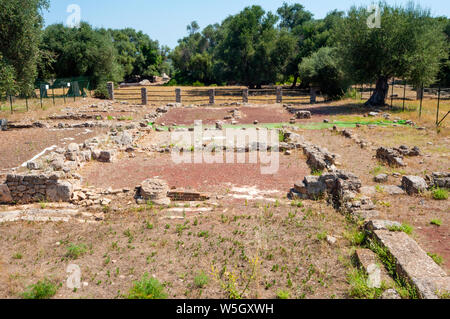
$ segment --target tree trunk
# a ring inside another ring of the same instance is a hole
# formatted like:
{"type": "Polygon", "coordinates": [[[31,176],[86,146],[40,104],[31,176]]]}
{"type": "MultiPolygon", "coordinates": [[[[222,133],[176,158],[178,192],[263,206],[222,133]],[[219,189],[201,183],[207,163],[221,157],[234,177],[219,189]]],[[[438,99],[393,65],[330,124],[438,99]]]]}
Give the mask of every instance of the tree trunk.
{"type": "Polygon", "coordinates": [[[298,75],[297,74],[294,76],[294,80],[291,88],[294,89],[296,86],[297,85],[298,75]]]}
{"type": "Polygon", "coordinates": [[[388,77],[383,76],[377,79],[376,87],[372,95],[369,99],[365,104],[367,106],[385,106],[385,101],[389,90],[388,77]]]}

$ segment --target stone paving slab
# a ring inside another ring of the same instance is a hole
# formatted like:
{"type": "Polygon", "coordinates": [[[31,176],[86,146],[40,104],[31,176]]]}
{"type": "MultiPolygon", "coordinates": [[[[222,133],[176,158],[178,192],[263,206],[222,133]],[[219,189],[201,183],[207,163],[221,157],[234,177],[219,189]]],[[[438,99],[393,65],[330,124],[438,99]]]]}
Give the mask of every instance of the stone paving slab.
{"type": "Polygon", "coordinates": [[[387,271],[378,257],[374,252],[369,249],[357,249],[355,252],[355,257],[360,266],[364,269],[369,276],[369,280],[373,286],[377,286],[378,289],[383,281],[388,285],[393,285],[393,279],[389,275],[387,271]],[[375,277],[376,273],[372,270],[376,267],[379,271],[379,278],[370,278],[375,277]],[[376,281],[379,285],[373,285],[376,281]]]}
{"type": "Polygon", "coordinates": [[[445,271],[434,262],[432,258],[428,256],[426,252],[418,245],[416,241],[403,232],[394,232],[386,230],[374,230],[373,233],[375,237],[382,245],[388,249],[396,261],[396,272],[402,277],[407,279],[416,287],[421,298],[427,299],[430,298],[437,298],[436,291],[438,287],[441,292],[443,289],[450,291],[450,282],[445,271]]]}

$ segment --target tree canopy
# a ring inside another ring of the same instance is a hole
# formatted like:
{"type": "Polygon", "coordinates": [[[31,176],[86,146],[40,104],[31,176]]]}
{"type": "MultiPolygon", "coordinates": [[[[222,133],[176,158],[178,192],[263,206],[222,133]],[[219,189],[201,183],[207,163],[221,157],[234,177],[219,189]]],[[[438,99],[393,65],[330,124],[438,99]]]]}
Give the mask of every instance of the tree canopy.
{"type": "Polygon", "coordinates": [[[0,73],[1,77],[0,84],[0,93],[16,94],[14,93],[29,94],[33,88],[34,79],[37,75],[37,67],[40,57],[39,45],[41,32],[43,21],[41,14],[41,10],[46,9],[49,4],[47,0],[2,0],[0,3],[0,73]]]}
{"type": "Polygon", "coordinates": [[[343,67],[354,83],[372,83],[377,80],[377,86],[368,104],[375,105],[384,105],[388,87],[387,80],[394,77],[403,78],[417,85],[433,83],[439,70],[441,61],[447,55],[443,26],[437,19],[431,18],[429,11],[410,3],[406,7],[390,6],[382,2],[380,6],[381,14],[381,28],[369,28],[367,23],[370,13],[365,7],[352,7],[345,18],[341,20],[337,26],[333,40],[337,48],[343,67]]]}

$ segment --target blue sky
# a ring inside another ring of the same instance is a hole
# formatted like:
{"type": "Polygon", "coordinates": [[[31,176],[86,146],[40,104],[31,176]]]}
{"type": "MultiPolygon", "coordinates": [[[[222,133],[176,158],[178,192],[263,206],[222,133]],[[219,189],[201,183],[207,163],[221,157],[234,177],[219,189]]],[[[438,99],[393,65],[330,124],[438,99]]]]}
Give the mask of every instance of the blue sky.
{"type": "MultiPolygon", "coordinates": [[[[306,9],[312,12],[316,18],[322,18],[332,9],[346,10],[353,5],[370,5],[374,0],[306,0],[300,1],[278,0],[261,0],[257,1],[239,0],[165,0],[160,1],[154,0],[51,0],[51,8],[44,14],[46,25],[65,22],[70,14],[65,11],[70,4],[76,4],[80,6],[82,20],[88,22],[96,27],[115,28],[131,27],[146,33],[153,39],[157,40],[162,44],[167,45],[172,48],[176,46],[177,40],[186,35],[186,26],[192,21],[196,20],[202,28],[210,24],[220,22],[229,15],[237,13],[247,6],[255,4],[261,5],[265,10],[275,12],[284,2],[293,3],[302,3],[306,9]]],[[[450,16],[450,6],[447,0],[418,0],[414,1],[430,9],[433,15],[441,15],[450,16]]],[[[408,0],[387,0],[391,4],[404,4],[408,0]]]]}

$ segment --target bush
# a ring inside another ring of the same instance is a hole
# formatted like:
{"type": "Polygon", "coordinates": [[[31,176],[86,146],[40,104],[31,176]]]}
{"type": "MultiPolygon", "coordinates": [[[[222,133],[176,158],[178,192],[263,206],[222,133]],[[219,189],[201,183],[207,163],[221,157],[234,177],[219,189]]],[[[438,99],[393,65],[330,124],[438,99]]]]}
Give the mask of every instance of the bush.
{"type": "Polygon", "coordinates": [[[157,279],[150,277],[146,272],[140,281],[135,281],[133,287],[129,292],[128,299],[166,299],[168,294],[164,291],[164,287],[157,279]]]}
{"type": "Polygon", "coordinates": [[[192,86],[197,87],[201,87],[205,86],[205,84],[199,81],[195,81],[192,85],[192,86]]]}
{"type": "Polygon", "coordinates": [[[107,88],[105,84],[100,84],[94,92],[94,96],[95,98],[104,99],[109,99],[109,94],[107,88]]]}
{"type": "Polygon", "coordinates": [[[44,281],[39,281],[35,284],[29,286],[27,290],[22,294],[22,298],[27,299],[48,299],[52,297],[56,294],[57,290],[57,286],[47,279],[42,280],[44,281]]]}
{"type": "Polygon", "coordinates": [[[173,78],[170,80],[165,84],[163,85],[166,86],[174,86],[178,85],[177,80],[173,78]]]}
{"type": "Polygon", "coordinates": [[[66,258],[67,257],[68,257],[72,259],[76,259],[82,255],[87,251],[87,246],[84,244],[76,245],[78,244],[70,244],[67,248],[66,258]]]}
{"type": "Polygon", "coordinates": [[[277,299],[289,299],[290,297],[290,295],[288,291],[284,290],[278,290],[277,293],[277,299]]]}
{"type": "Polygon", "coordinates": [[[448,191],[445,189],[435,188],[437,189],[432,190],[432,195],[433,199],[438,200],[447,200],[448,198],[448,191]]]}
{"type": "Polygon", "coordinates": [[[336,56],[335,49],[327,47],[323,47],[309,57],[305,58],[299,66],[299,72],[301,76],[302,83],[313,85],[318,85],[320,88],[322,93],[327,95],[329,98],[336,99],[341,97],[347,89],[348,85],[344,78],[344,74],[340,67],[336,56]]]}
{"type": "Polygon", "coordinates": [[[209,283],[209,279],[207,275],[202,271],[198,273],[199,274],[195,276],[194,281],[195,286],[199,288],[203,288],[205,286],[209,283]]]}

